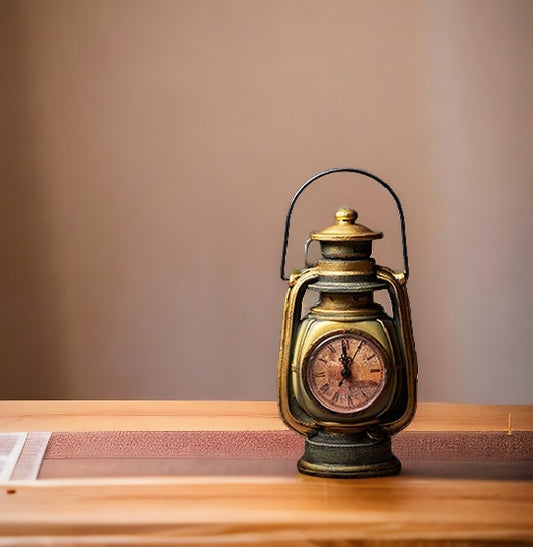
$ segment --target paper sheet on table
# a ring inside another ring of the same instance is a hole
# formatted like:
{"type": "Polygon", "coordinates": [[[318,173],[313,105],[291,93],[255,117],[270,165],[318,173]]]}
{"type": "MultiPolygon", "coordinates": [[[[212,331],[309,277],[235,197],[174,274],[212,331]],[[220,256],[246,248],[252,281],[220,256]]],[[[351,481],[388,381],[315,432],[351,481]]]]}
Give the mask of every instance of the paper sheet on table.
{"type": "Polygon", "coordinates": [[[6,481],[10,480],[12,474],[24,446],[28,434],[24,432],[19,432],[17,433],[0,433],[0,481],[6,481]]]}

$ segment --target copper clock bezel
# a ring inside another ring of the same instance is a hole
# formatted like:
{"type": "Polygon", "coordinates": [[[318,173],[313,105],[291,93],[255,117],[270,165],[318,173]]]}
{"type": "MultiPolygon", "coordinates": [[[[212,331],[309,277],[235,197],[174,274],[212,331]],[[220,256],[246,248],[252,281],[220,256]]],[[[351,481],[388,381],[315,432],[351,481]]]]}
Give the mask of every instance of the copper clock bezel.
{"type": "Polygon", "coordinates": [[[344,329],[330,332],[316,340],[303,359],[302,378],[305,391],[315,405],[333,415],[336,415],[344,419],[357,416],[367,412],[374,407],[380,407],[380,400],[386,395],[390,377],[390,357],[388,352],[378,340],[366,332],[352,329],[344,329]],[[357,407],[354,411],[348,412],[329,406],[324,401],[319,399],[311,387],[311,382],[309,376],[309,366],[313,356],[333,341],[344,337],[350,337],[367,342],[379,353],[383,363],[383,378],[379,389],[377,393],[371,397],[365,405],[357,407]]]}

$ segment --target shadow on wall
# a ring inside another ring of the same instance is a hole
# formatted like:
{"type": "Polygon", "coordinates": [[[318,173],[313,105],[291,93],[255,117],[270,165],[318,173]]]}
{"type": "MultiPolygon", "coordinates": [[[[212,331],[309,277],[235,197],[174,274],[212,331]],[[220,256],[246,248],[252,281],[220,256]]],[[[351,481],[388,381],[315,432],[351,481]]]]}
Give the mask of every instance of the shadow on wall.
{"type": "Polygon", "coordinates": [[[50,253],[52,249],[45,218],[44,190],[39,179],[39,152],[35,147],[36,140],[33,110],[37,105],[31,103],[27,58],[24,5],[17,3],[3,4],[0,22],[0,49],[4,71],[1,88],[0,115],[2,121],[0,133],[0,171],[3,182],[2,197],[2,211],[0,215],[0,253],[2,257],[2,266],[0,270],[1,304],[0,358],[3,370],[0,386],[1,399],[58,398],[65,393],[65,370],[60,348],[60,334],[54,274],[50,253]]]}

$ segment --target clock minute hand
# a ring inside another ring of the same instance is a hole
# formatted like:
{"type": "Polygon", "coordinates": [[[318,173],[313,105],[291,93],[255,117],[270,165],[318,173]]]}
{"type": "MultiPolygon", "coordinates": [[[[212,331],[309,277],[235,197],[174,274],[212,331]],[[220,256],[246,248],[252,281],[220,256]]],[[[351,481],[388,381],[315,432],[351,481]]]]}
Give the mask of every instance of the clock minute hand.
{"type": "Polygon", "coordinates": [[[363,341],[361,341],[358,346],[352,358],[352,363],[354,361],[363,344],[363,341]]]}

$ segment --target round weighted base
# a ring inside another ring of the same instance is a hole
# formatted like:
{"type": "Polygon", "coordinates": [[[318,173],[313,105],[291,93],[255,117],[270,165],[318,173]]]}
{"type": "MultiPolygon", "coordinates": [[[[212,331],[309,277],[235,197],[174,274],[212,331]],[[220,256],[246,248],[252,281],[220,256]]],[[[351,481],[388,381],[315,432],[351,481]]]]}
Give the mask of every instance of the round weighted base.
{"type": "Polygon", "coordinates": [[[361,478],[394,475],[399,474],[401,467],[401,463],[392,453],[390,436],[386,435],[375,438],[366,433],[352,434],[335,434],[320,432],[314,436],[306,439],[304,456],[298,461],[298,469],[301,473],[314,476],[334,478],[361,478]]]}

